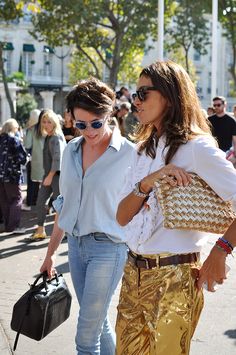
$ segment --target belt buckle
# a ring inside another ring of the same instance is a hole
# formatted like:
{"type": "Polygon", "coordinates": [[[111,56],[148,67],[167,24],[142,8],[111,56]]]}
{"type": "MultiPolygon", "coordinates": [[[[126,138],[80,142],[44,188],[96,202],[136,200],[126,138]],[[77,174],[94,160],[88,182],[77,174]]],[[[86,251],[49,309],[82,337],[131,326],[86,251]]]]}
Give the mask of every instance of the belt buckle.
{"type": "Polygon", "coordinates": [[[148,260],[147,258],[142,259],[145,260],[146,269],[150,270],[148,269],[150,269],[149,265],[148,260]]]}

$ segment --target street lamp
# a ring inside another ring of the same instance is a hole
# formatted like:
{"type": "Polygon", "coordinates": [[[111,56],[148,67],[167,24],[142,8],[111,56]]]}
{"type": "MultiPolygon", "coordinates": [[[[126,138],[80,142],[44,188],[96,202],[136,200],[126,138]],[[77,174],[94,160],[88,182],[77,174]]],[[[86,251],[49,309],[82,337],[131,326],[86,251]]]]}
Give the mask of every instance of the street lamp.
{"type": "MultiPolygon", "coordinates": [[[[61,55],[56,54],[55,50],[53,50],[53,54],[59,59],[61,60],[61,82],[60,89],[61,107],[61,115],[63,112],[64,106],[63,104],[64,100],[63,95],[64,77],[64,60],[70,53],[70,48],[64,55],[63,50],[65,48],[61,47],[61,55]]],[[[50,50],[49,48],[45,48],[45,52],[48,53],[50,52],[50,50]]]]}

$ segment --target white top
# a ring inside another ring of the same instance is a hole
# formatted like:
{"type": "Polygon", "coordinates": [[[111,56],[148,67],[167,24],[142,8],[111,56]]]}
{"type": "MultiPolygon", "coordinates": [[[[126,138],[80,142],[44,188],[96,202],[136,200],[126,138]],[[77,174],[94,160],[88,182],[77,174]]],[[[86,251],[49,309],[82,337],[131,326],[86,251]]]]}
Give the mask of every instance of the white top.
{"type": "MultiPolygon", "coordinates": [[[[202,247],[207,241],[208,234],[204,232],[167,229],[163,227],[163,216],[154,192],[152,190],[148,202],[150,209],[142,208],[139,212],[124,229],[126,234],[126,241],[130,249],[139,254],[157,254],[162,252],[181,253],[195,252],[200,251],[202,247]]],[[[220,149],[216,148],[213,139],[209,136],[198,136],[198,137],[179,147],[178,151],[172,159],[171,163],[184,169],[189,172],[195,173],[208,183],[208,184],[224,201],[232,201],[234,210],[236,211],[236,171],[233,167],[232,163],[226,160],[225,155],[220,149]]],[[[163,150],[164,146],[164,137],[159,140],[155,159],[150,158],[144,153],[139,156],[135,150],[133,155],[132,164],[129,168],[126,177],[126,182],[121,193],[121,199],[128,195],[133,189],[136,182],[140,181],[144,177],[153,172],[159,169],[165,165],[164,159],[167,149],[163,150]]]]}

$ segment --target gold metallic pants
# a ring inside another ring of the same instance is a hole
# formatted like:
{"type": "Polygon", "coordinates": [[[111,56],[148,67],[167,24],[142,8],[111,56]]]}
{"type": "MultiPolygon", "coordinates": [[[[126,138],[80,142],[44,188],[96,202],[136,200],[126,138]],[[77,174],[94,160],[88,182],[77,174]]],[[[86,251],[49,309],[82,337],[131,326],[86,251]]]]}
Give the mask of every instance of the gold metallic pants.
{"type": "MultiPolygon", "coordinates": [[[[190,342],[197,324],[203,305],[203,292],[197,290],[196,285],[197,270],[200,266],[199,262],[174,266],[157,267],[152,269],[139,269],[127,261],[122,282],[122,286],[118,308],[118,313],[116,326],[117,342],[117,346],[116,355],[172,355],[189,354],[190,348],[190,342]]],[[[157,255],[148,256],[152,258],[157,255]]]]}

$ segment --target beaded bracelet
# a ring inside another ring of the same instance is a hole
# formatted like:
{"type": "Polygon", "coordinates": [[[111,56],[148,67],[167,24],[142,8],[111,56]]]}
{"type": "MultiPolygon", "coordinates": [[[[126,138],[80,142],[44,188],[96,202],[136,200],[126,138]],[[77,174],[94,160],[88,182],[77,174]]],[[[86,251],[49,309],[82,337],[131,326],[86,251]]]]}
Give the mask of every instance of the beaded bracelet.
{"type": "Polygon", "coordinates": [[[233,247],[231,243],[227,240],[222,237],[218,238],[225,243],[230,247],[230,248],[232,252],[234,248],[233,247]]]}
{"type": "Polygon", "coordinates": [[[227,243],[226,244],[223,240],[222,241],[220,237],[216,242],[216,246],[220,249],[224,251],[228,254],[231,254],[232,253],[232,249],[229,247],[227,243]]]}

